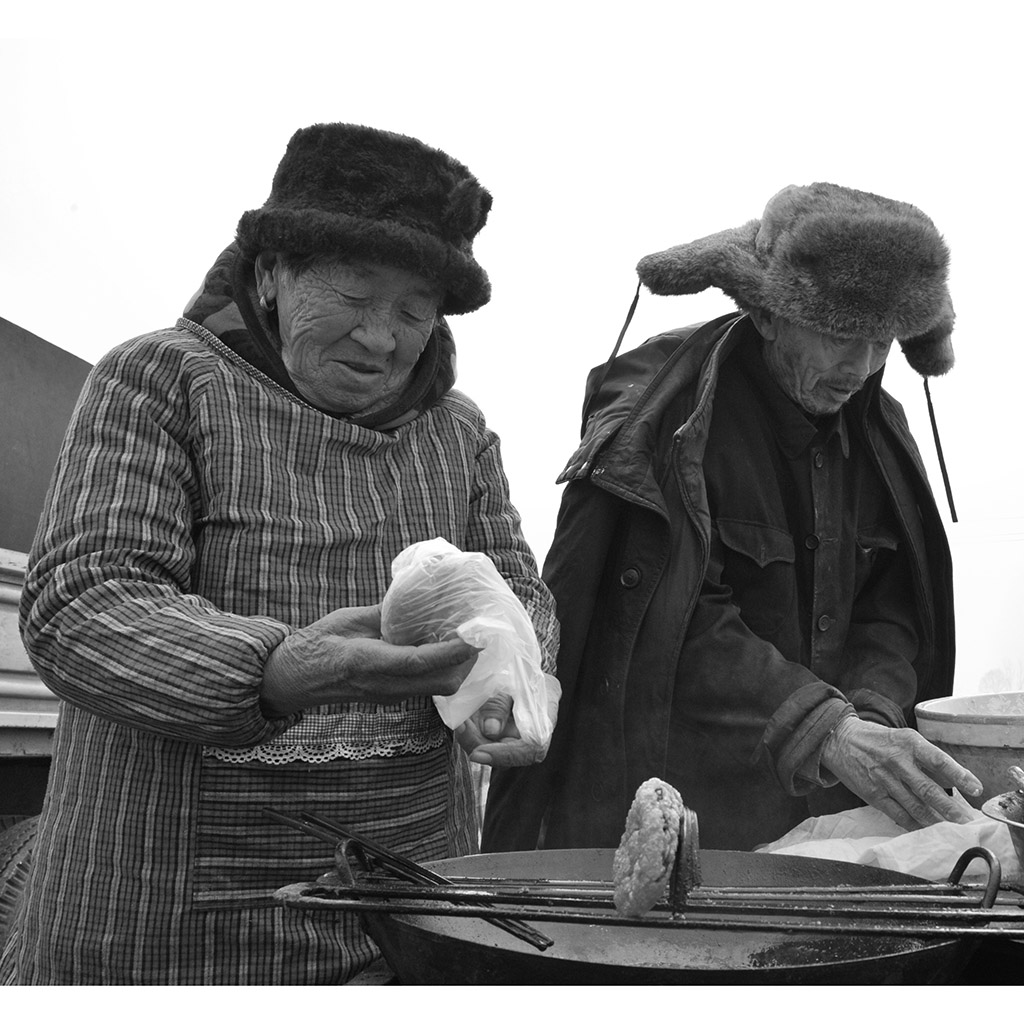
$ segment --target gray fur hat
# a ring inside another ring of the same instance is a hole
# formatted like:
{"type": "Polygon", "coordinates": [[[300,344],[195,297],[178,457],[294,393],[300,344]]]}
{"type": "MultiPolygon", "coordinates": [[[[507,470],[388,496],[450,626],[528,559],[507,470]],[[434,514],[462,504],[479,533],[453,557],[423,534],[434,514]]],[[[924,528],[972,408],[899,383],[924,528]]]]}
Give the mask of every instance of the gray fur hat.
{"type": "Polygon", "coordinates": [[[950,336],[955,318],[947,286],[949,250],[931,220],[913,205],[828,183],[815,183],[808,186],[787,186],[769,201],[761,219],[644,257],[636,267],[640,280],[652,293],[666,295],[694,293],[718,286],[743,309],[760,308],[809,329],[837,337],[897,338],[910,365],[924,377],[947,373],[954,361],[950,336]]]}
{"type": "Polygon", "coordinates": [[[446,290],[440,313],[464,313],[482,306],[491,298],[488,276],[472,255],[473,240],[486,221],[493,199],[463,164],[411,137],[359,125],[334,123],[314,125],[294,132],[275,174],[270,195],[263,207],[243,213],[236,232],[241,253],[252,260],[264,248],[294,255],[363,260],[395,266],[439,282],[446,290]]]}

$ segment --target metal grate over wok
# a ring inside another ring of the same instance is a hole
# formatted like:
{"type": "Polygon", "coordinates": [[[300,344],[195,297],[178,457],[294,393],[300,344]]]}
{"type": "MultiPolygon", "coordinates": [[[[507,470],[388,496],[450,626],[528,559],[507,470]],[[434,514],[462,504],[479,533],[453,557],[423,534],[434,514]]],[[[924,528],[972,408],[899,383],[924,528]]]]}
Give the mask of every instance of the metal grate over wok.
{"type": "Polygon", "coordinates": [[[913,882],[895,884],[721,885],[702,882],[695,816],[686,811],[673,873],[664,898],[642,917],[624,917],[615,910],[611,881],[545,878],[491,878],[443,876],[392,851],[342,825],[306,812],[294,819],[267,808],[273,819],[335,845],[335,871],[312,882],[286,886],[275,894],[280,902],[310,911],[416,916],[481,918],[542,952],[554,941],[532,925],[549,922],[627,926],[631,928],[683,929],[886,936],[938,939],[996,935],[1001,938],[1024,938],[1024,890],[1002,885],[999,860],[988,850],[979,846],[963,851],[945,883],[913,882]],[[989,868],[984,886],[961,882],[967,866],[979,859],[989,868]]]}

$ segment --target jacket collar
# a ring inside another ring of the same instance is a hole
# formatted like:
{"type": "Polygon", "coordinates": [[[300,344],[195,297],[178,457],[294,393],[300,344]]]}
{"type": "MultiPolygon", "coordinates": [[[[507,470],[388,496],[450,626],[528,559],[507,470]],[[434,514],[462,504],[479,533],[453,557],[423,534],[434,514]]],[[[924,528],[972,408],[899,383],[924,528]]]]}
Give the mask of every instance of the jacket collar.
{"type": "Polygon", "coordinates": [[[682,390],[699,376],[697,410],[710,400],[720,364],[737,341],[732,329],[746,318],[745,314],[734,312],[715,320],[660,335],[615,359],[611,365],[596,368],[589,374],[585,407],[590,410],[581,443],[558,478],[559,483],[587,478],[607,489],[658,508],[663,505],[653,471],[653,450],[661,418],[667,406],[676,400],[682,390]],[[593,390],[599,380],[600,388],[595,394],[593,390]]]}
{"type": "MultiPolygon", "coordinates": [[[[754,328],[747,314],[734,312],[703,324],[693,325],[653,337],[640,346],[589,372],[584,407],[588,412],[580,444],[556,480],[560,484],[589,478],[594,484],[630,500],[658,510],[665,510],[654,464],[654,450],[665,409],[677,402],[685,388],[694,387],[694,398],[677,433],[699,437],[707,431],[720,365],[754,328]]],[[[844,454],[848,454],[850,416],[862,422],[870,407],[880,402],[882,371],[877,372],[850,402],[837,423],[844,454]]],[[[703,446],[690,452],[698,462],[703,446]]]]}

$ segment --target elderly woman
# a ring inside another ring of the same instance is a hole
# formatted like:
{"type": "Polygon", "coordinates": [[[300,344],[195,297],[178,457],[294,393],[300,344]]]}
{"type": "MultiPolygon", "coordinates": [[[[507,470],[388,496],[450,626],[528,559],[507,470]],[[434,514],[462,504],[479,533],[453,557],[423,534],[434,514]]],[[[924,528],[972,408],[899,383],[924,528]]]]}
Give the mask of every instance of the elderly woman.
{"type": "MultiPolygon", "coordinates": [[[[318,811],[418,860],[474,852],[477,828],[466,753],[438,716],[430,696],[455,692],[477,655],[460,640],[398,648],[380,640],[380,608],[394,556],[410,543],[441,536],[462,549],[486,552],[531,615],[549,672],[558,640],[553,607],[510,501],[496,438],[471,400],[454,390],[454,345],[443,315],[473,311],[489,299],[489,283],[471,250],[492,199],[462,164],[410,137],[334,123],[299,130],[291,140],[265,206],[242,215],[235,243],[222,253],[178,324],[118,346],[95,365],[70,424],[23,588],[22,633],[36,669],[63,702],[30,882],[6,957],[20,983],[271,984],[346,982],[377,955],[351,916],[303,914],[274,903],[276,887],[316,876],[331,865],[328,845],[269,821],[262,808],[318,811]]],[[[460,741],[480,764],[528,763],[540,755],[517,736],[510,718],[487,711],[460,729],[460,741]]]]}

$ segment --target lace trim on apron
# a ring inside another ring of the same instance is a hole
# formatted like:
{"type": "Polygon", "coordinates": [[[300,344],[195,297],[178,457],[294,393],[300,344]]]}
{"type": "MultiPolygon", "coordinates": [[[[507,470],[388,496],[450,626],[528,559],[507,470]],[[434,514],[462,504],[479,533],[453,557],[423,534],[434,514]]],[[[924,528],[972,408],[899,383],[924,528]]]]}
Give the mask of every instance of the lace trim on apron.
{"type": "Polygon", "coordinates": [[[360,760],[379,757],[392,757],[425,752],[439,747],[445,741],[446,729],[428,697],[391,705],[355,703],[343,706],[341,711],[309,711],[300,721],[272,740],[251,748],[225,748],[204,745],[203,754],[230,763],[259,762],[274,765],[296,762],[323,763],[337,759],[360,760]]]}

